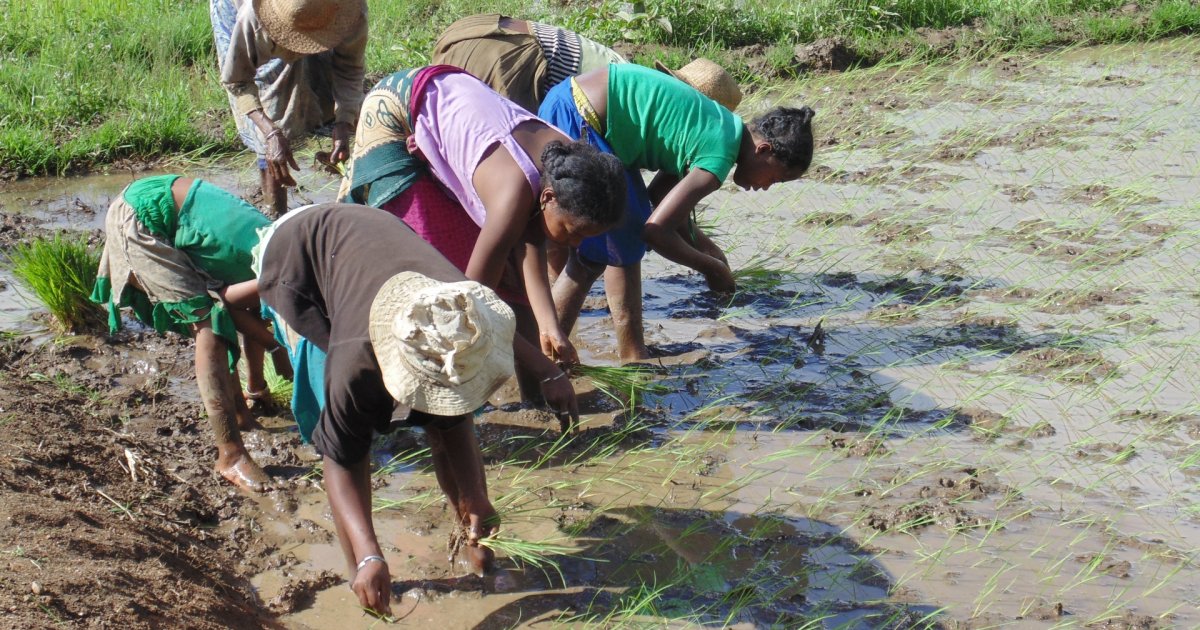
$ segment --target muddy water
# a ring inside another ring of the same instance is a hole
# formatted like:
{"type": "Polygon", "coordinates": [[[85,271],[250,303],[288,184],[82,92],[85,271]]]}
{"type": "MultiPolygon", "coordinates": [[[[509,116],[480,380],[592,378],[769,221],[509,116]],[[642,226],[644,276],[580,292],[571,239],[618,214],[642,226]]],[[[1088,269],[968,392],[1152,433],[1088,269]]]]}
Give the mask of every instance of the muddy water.
{"type": "MultiPolygon", "coordinates": [[[[763,192],[720,191],[702,213],[737,268],[766,256],[778,274],[730,299],[705,294],[700,280],[652,256],[646,266],[647,337],[659,347],[666,394],[652,394],[634,415],[590,392],[582,395],[590,413],[579,436],[565,445],[529,412],[516,410],[506,389],[479,421],[492,495],[505,519],[504,535],[555,544],[554,564],[540,567],[503,560],[497,573],[477,579],[447,559],[448,515],[422,454],[379,482],[376,521],[395,578],[393,612],[404,624],[447,628],[576,625],[887,627],[1199,627],[1200,408],[1195,391],[1200,324],[1194,275],[1200,243],[1200,124],[1196,123],[1200,43],[1178,40],[1147,46],[1107,47],[938,68],[883,68],[802,82],[757,97],[746,110],[795,99],[815,105],[823,141],[810,177],[763,192]]],[[[319,485],[294,479],[295,506],[263,502],[261,535],[276,542],[282,562],[253,581],[263,602],[321,572],[344,569],[319,485]]],[[[73,227],[95,227],[99,218],[72,210],[74,197],[100,210],[129,178],[111,177],[7,190],[0,202],[73,227]]],[[[315,589],[282,619],[291,627],[370,627],[344,582],[315,589]]],[[[586,361],[611,362],[612,332],[598,291],[576,332],[586,361]]],[[[216,172],[208,176],[244,193],[253,182],[216,172]]],[[[332,197],[330,183],[314,178],[312,200],[332,197]]],[[[403,441],[381,446],[380,459],[413,447],[403,441]]]]}

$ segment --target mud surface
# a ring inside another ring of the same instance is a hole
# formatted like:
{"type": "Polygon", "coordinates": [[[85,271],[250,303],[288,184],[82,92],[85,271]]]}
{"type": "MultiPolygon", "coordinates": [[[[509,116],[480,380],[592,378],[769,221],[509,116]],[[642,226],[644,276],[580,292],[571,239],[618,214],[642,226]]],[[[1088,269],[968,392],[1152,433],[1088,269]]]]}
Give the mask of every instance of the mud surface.
{"type": "MultiPolygon", "coordinates": [[[[575,379],[586,415],[578,435],[563,441],[551,416],[516,405],[515,387],[504,387],[478,419],[491,495],[504,520],[503,537],[540,544],[542,555],[521,561],[501,552],[498,571],[478,578],[447,551],[453,528],[418,435],[398,434],[376,444],[376,525],[393,574],[394,616],[404,625],[447,627],[1187,628],[1200,626],[1197,555],[1200,544],[1200,404],[1195,393],[1200,332],[1194,274],[1200,244],[1196,42],[1179,40],[931,68],[891,66],[808,80],[755,95],[742,114],[797,100],[817,107],[821,146],[809,178],[753,194],[726,188],[709,199],[699,218],[729,250],[742,289],[732,297],[707,293],[701,279],[651,256],[645,266],[647,335],[655,351],[653,389],[635,409],[575,379]]],[[[0,608],[20,626],[372,627],[348,588],[313,452],[300,444],[285,417],[267,417],[250,444],[282,488],[264,499],[245,498],[218,481],[189,370],[190,344],[134,333],[117,340],[11,340],[3,351],[0,558],[0,608]]],[[[0,245],[42,229],[96,229],[108,202],[133,175],[60,182],[17,181],[0,194],[0,245]]],[[[597,289],[575,331],[585,363],[614,363],[611,321],[597,289]]],[[[0,299],[6,330],[37,331],[10,280],[0,299]]],[[[309,173],[302,201],[331,199],[333,183],[309,173]]],[[[833,64],[850,53],[829,42],[808,52],[814,63],[833,64]]],[[[210,176],[234,190],[252,193],[248,174],[219,171],[210,176]]]]}

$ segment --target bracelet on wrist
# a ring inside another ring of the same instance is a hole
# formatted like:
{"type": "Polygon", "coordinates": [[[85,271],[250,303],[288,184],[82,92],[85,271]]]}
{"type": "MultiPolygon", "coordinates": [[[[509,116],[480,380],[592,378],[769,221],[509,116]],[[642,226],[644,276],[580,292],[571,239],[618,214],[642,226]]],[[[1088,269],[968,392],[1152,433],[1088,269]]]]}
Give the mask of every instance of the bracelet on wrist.
{"type": "Polygon", "coordinates": [[[378,562],[382,563],[386,565],[386,560],[382,556],[376,555],[368,555],[358,562],[356,567],[356,571],[360,571],[370,562],[378,562]]]}
{"type": "Polygon", "coordinates": [[[565,377],[567,372],[559,370],[561,371],[558,374],[554,376],[542,379],[541,383],[545,384],[565,377]]]}

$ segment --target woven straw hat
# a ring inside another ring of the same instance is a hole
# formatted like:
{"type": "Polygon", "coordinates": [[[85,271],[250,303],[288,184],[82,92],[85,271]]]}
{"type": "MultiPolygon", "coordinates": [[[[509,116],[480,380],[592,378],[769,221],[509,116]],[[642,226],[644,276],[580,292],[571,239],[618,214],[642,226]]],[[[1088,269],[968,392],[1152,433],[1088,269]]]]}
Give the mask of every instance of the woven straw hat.
{"type": "Polygon", "coordinates": [[[735,79],[718,64],[705,58],[697,58],[674,72],[659,61],[654,62],[656,69],[669,74],[685,82],[706,96],[722,105],[731,111],[735,110],[742,99],[742,93],[735,79]]]}
{"type": "Polygon", "coordinates": [[[491,393],[513,374],[514,366],[512,346],[515,329],[515,314],[491,289],[472,281],[447,283],[436,281],[415,272],[401,272],[385,282],[372,301],[369,317],[369,334],[386,388],[397,402],[425,413],[448,416],[470,413],[484,404],[491,393]]]}
{"type": "Polygon", "coordinates": [[[342,43],[366,17],[366,0],[253,0],[254,11],[273,42],[290,51],[301,54],[314,54],[328,51],[342,43]]]}

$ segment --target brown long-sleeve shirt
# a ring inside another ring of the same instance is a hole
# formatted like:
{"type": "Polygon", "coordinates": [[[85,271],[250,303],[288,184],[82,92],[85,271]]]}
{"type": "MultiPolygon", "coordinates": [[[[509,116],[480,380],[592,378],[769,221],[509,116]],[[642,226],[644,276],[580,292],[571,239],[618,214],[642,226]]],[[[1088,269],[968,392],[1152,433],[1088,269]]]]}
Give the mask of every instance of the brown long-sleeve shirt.
{"type": "MultiPolygon", "coordinates": [[[[271,40],[253,9],[253,3],[247,2],[241,6],[232,32],[228,51],[222,67],[221,81],[226,90],[234,97],[236,112],[242,116],[262,107],[255,78],[258,68],[273,58],[278,58],[289,64],[297,62],[303,55],[284,49],[271,40]]],[[[367,39],[367,21],[365,11],[359,24],[338,46],[331,50],[333,75],[332,79],[335,111],[334,122],[356,123],[364,97],[365,54],[367,39]]]]}

